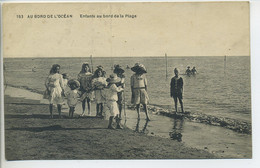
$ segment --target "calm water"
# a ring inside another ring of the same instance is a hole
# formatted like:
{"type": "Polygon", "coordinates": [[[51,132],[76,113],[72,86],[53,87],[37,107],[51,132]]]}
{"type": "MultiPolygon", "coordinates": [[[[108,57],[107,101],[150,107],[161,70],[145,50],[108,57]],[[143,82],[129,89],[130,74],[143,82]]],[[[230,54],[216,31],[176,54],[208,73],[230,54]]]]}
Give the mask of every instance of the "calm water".
{"type": "MultiPolygon", "coordinates": [[[[115,64],[119,64],[126,68],[127,64],[131,67],[137,62],[143,63],[146,67],[148,72],[146,76],[148,80],[148,93],[150,97],[150,103],[160,105],[173,105],[173,101],[169,95],[170,85],[169,87],[170,80],[173,75],[173,70],[176,66],[180,69],[180,73],[184,74],[187,66],[196,66],[198,73],[196,76],[191,76],[181,75],[184,80],[184,107],[186,111],[203,113],[218,116],[231,117],[229,118],[251,121],[251,103],[250,70],[250,57],[227,57],[226,66],[224,61],[224,57],[168,57],[168,78],[166,79],[165,57],[161,57],[151,58],[152,57],[132,58],[125,58],[93,58],[94,69],[98,65],[102,65],[106,70],[108,75],[112,73],[111,67],[115,64]]],[[[53,63],[57,63],[61,65],[61,73],[68,73],[72,78],[76,78],[81,68],[82,62],[90,61],[89,58],[25,58],[17,59],[10,58],[4,59],[5,71],[5,78],[7,83],[18,86],[26,86],[41,91],[45,91],[44,82],[53,63]],[[32,68],[35,68],[36,72],[32,72],[32,68]]],[[[126,97],[129,102],[130,99],[130,77],[133,73],[129,68],[126,72],[126,97]]]]}

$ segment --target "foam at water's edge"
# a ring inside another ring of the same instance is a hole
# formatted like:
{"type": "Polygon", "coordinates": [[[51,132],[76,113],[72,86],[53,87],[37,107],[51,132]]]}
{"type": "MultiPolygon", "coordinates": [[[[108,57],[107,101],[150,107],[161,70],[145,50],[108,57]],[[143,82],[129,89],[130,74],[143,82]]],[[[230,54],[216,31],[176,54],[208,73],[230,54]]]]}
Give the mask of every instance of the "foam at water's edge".
{"type": "MultiPolygon", "coordinates": [[[[158,107],[154,105],[149,105],[148,109],[154,113],[157,114],[162,115],[173,118],[179,117],[183,117],[191,121],[196,122],[203,123],[215,126],[220,126],[240,133],[251,134],[252,132],[252,128],[251,123],[249,123],[245,121],[241,121],[229,118],[223,117],[218,117],[204,114],[200,113],[195,113],[187,112],[186,111],[184,115],[180,114],[177,114],[170,110],[158,107]]],[[[135,107],[131,105],[127,105],[128,108],[131,109],[135,109],[135,107]]]]}

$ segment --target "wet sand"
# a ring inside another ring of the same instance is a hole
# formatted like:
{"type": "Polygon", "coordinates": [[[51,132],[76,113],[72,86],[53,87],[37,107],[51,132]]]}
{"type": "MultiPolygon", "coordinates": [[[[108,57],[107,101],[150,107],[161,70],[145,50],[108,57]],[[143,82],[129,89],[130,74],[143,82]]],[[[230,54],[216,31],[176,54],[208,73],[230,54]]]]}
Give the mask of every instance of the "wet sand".
{"type": "MultiPolygon", "coordinates": [[[[209,152],[186,146],[182,143],[165,138],[155,136],[151,137],[127,128],[120,130],[111,130],[107,129],[108,121],[102,119],[89,116],[81,118],[68,119],[65,107],[62,114],[65,117],[61,119],[49,119],[49,112],[47,102],[40,101],[41,96],[34,93],[29,93],[25,90],[8,87],[5,93],[5,144],[6,160],[68,160],[81,159],[85,160],[92,159],[196,159],[220,158],[210,153],[209,152]]],[[[57,109],[54,109],[54,114],[57,114],[57,109]]]]}
{"type": "MultiPolygon", "coordinates": [[[[126,122],[123,114],[123,118],[122,123],[126,128],[122,131],[126,134],[131,134],[142,137],[152,137],[161,139],[168,142],[163,144],[156,142],[154,142],[159,149],[161,146],[167,148],[168,144],[176,146],[176,144],[180,145],[185,148],[194,148],[212,154],[205,158],[251,158],[251,135],[243,134],[234,132],[234,131],[223,128],[199,123],[191,122],[185,119],[176,119],[158,115],[151,114],[152,121],[147,123],[145,119],[144,113],[141,113],[141,119],[139,122],[136,118],[136,111],[127,109],[126,112],[126,122]],[[179,142],[170,137],[170,133],[174,132],[181,133],[182,135],[181,142],[179,142]],[[126,129],[128,128],[133,130],[126,129]]],[[[67,131],[76,130],[78,126],[80,131],[84,131],[81,124],[87,123],[89,129],[97,124],[103,125],[102,129],[99,129],[100,134],[110,132],[110,130],[106,131],[106,127],[107,121],[96,118],[94,118],[95,114],[95,104],[93,104],[93,109],[91,113],[92,117],[78,118],[81,113],[81,108],[79,103],[76,109],[75,119],[60,119],[62,120],[54,119],[61,123],[65,121],[64,125],[58,124],[53,125],[54,123],[50,122],[46,123],[41,127],[34,127],[31,124],[31,128],[24,129],[17,127],[12,131],[38,132],[51,131],[67,131]],[[67,121],[78,122],[79,125],[76,125],[72,128],[66,124],[67,121]],[[83,122],[82,120],[88,120],[83,122]]],[[[9,120],[7,114],[10,110],[10,108],[18,108],[22,106],[26,106],[32,104],[29,102],[38,102],[32,107],[40,106],[41,108],[45,107],[45,112],[37,117],[38,112],[31,113],[31,117],[26,115],[25,118],[29,117],[32,120],[36,119],[41,121],[41,118],[48,118],[48,100],[42,100],[42,95],[30,92],[26,90],[16,88],[12,88],[12,90],[6,89],[6,95],[12,96],[5,99],[8,107],[6,110],[7,120],[9,120]],[[12,101],[16,96],[18,101],[19,102],[12,101]]],[[[185,156],[187,151],[186,151],[179,156],[165,155],[161,157],[153,157],[149,155],[129,156],[124,156],[123,159],[147,159],[151,158],[158,159],[162,158],[166,159],[183,158],[203,158],[203,156],[198,156],[190,157],[189,154],[185,156]]],[[[62,110],[64,116],[68,116],[68,110],[65,105],[62,110]]],[[[117,157],[108,158],[104,156],[100,156],[95,159],[110,159],[121,158],[117,157]]],[[[93,159],[94,156],[89,156],[81,159],[93,159]]],[[[156,151],[161,155],[163,155],[163,151],[156,151]]],[[[132,141],[144,141],[142,140],[138,140],[134,138],[132,141]]],[[[116,130],[116,134],[121,131],[123,130],[116,130]]],[[[169,155],[171,150],[168,149],[169,155]]],[[[108,118],[107,114],[104,118],[108,118]]],[[[20,114],[22,112],[16,112],[20,114]]],[[[82,140],[82,137],[78,138],[82,140]]],[[[65,159],[64,157],[59,159],[65,159]]],[[[22,119],[21,115],[20,119],[22,119]]],[[[82,158],[75,158],[80,159],[82,158]]]]}

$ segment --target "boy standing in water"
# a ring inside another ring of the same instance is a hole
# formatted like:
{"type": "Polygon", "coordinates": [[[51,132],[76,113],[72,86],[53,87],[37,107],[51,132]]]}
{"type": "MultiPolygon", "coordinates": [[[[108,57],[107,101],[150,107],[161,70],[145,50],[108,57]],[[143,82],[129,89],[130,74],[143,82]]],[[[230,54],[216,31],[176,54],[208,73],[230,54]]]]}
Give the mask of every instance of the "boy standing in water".
{"type": "Polygon", "coordinates": [[[183,100],[182,102],[183,96],[182,97],[183,91],[183,81],[182,77],[178,77],[179,71],[176,67],[174,70],[175,76],[171,79],[170,88],[170,96],[173,97],[175,105],[175,110],[177,114],[177,97],[179,100],[179,102],[181,106],[182,113],[184,113],[183,104],[183,100]]]}

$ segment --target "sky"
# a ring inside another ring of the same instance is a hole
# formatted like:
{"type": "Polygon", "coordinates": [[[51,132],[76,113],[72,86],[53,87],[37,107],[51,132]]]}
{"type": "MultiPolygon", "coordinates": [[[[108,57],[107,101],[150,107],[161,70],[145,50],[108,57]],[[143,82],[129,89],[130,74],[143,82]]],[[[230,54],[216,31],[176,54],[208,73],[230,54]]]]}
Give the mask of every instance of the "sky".
{"type": "Polygon", "coordinates": [[[243,2],[171,2],[155,2],[151,3],[147,2],[145,3],[36,3],[4,4],[2,9],[3,13],[3,57],[84,57],[92,55],[94,57],[115,57],[126,56],[130,57],[151,56],[164,56],[165,52],[169,56],[250,56],[250,31],[249,2],[243,2]],[[80,15],[93,15],[96,17],[80,17],[80,15]],[[57,17],[65,14],[68,18],[59,18],[57,17]],[[104,17],[102,15],[112,15],[114,18],[104,17]],[[41,15],[46,18],[34,17],[41,15]],[[103,18],[96,18],[100,14],[103,18]],[[120,15],[125,17],[115,17],[120,15]]]}

